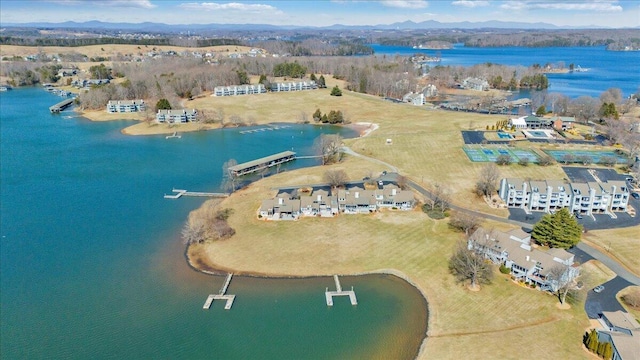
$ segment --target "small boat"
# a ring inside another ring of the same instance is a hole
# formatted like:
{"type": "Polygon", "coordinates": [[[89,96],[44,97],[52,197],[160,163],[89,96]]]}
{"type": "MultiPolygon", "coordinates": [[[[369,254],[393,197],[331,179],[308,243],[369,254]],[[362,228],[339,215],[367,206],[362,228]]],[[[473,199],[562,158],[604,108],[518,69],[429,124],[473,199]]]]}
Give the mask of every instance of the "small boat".
{"type": "Polygon", "coordinates": [[[178,135],[177,132],[174,132],[172,135],[168,135],[165,137],[166,139],[175,138],[181,138],[181,135],[178,135]]]}

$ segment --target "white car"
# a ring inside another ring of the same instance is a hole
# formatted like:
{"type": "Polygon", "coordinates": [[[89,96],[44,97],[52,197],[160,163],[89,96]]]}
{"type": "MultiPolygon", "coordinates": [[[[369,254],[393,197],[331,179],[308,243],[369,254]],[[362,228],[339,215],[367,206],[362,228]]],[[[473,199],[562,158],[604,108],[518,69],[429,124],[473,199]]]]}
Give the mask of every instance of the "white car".
{"type": "Polygon", "coordinates": [[[602,285],[598,285],[600,286],[596,286],[593,290],[595,293],[599,293],[603,291],[606,288],[602,285]]]}

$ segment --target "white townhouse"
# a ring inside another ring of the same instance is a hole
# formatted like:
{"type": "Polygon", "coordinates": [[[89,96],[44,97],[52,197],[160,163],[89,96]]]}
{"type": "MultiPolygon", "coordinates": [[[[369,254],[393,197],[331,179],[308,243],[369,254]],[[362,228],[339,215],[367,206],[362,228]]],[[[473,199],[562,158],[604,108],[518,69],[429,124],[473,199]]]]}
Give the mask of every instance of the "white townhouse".
{"type": "Polygon", "coordinates": [[[559,268],[563,270],[561,281],[571,281],[579,275],[579,269],[574,266],[574,255],[562,249],[553,248],[542,250],[531,245],[531,235],[519,229],[514,229],[508,232],[494,231],[489,231],[483,228],[479,228],[468,239],[468,249],[472,250],[497,264],[503,265],[510,269],[511,275],[516,279],[527,283],[534,284],[541,290],[556,292],[558,288],[558,280],[548,277],[553,268],[559,268]]]}
{"type": "Polygon", "coordinates": [[[110,100],[107,105],[107,112],[112,113],[117,113],[146,111],[146,106],[145,101],[141,99],[139,100],[110,100]]]}
{"type": "Polygon", "coordinates": [[[271,83],[270,90],[273,92],[300,91],[305,90],[310,90],[317,89],[318,87],[315,81],[309,80],[310,81],[290,82],[281,82],[271,83]]]}
{"type": "Polygon", "coordinates": [[[568,208],[570,212],[583,215],[606,214],[615,217],[614,212],[623,212],[627,210],[630,192],[625,182],[621,181],[595,182],[582,183],[576,182],[568,183],[556,180],[528,181],[520,179],[506,178],[501,180],[499,191],[499,195],[509,208],[519,208],[528,213],[535,211],[540,211],[548,213],[552,213],[562,208],[568,208]]]}
{"type": "Polygon", "coordinates": [[[156,121],[159,123],[182,123],[193,122],[197,121],[197,111],[194,109],[190,110],[182,109],[177,109],[173,110],[158,110],[156,117],[156,121]]]}
{"type": "Polygon", "coordinates": [[[367,214],[378,211],[383,208],[403,210],[412,210],[416,204],[413,192],[401,190],[394,184],[388,184],[381,188],[374,190],[366,190],[360,187],[354,186],[347,189],[339,189],[335,195],[331,195],[328,191],[320,189],[313,190],[310,195],[303,195],[296,199],[292,198],[290,194],[286,193],[279,194],[273,199],[264,200],[258,212],[259,218],[270,220],[296,220],[300,217],[307,216],[334,217],[340,213],[349,214],[367,214]]]}
{"type": "Polygon", "coordinates": [[[219,86],[214,88],[214,96],[233,96],[242,95],[259,94],[266,93],[266,87],[262,84],[248,84],[244,85],[219,86]]]}

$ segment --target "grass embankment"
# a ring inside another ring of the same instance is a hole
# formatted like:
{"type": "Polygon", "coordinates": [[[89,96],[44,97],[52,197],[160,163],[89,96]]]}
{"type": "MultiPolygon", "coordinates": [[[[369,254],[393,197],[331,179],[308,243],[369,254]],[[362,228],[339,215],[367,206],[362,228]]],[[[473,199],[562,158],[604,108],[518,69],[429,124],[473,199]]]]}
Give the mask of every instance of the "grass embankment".
{"type": "Polygon", "coordinates": [[[640,292],[640,286],[630,286],[622,290],[617,294],[617,298],[618,300],[629,313],[639,322],[640,322],[640,307],[634,307],[630,306],[623,301],[622,297],[633,292],[637,293],[640,292]]]}
{"type": "Polygon", "coordinates": [[[640,228],[636,226],[632,227],[618,229],[598,230],[589,231],[584,237],[585,240],[601,248],[604,253],[607,253],[621,263],[631,272],[640,276],[640,257],[637,255],[640,254],[640,241],[637,239],[640,232],[640,228]]]}
{"type": "MultiPolygon", "coordinates": [[[[371,215],[341,216],[329,219],[305,218],[296,222],[267,222],[257,219],[256,212],[262,200],[275,194],[272,187],[319,182],[326,167],[293,171],[273,176],[260,181],[224,200],[220,207],[235,209],[228,222],[238,233],[229,240],[190,247],[189,254],[192,262],[198,266],[209,265],[220,269],[274,276],[300,276],[362,273],[389,270],[399,271],[414,283],[426,296],[430,305],[429,338],[422,354],[424,358],[455,358],[522,357],[522,349],[527,348],[527,358],[585,358],[580,346],[581,335],[589,324],[580,303],[569,310],[557,310],[554,296],[516,285],[506,277],[498,274],[492,285],[483,287],[479,292],[468,291],[466,287],[455,283],[447,268],[447,261],[457,241],[462,238],[462,234],[451,230],[445,221],[434,221],[418,210],[407,212],[387,211],[371,215]],[[530,346],[531,343],[543,338],[554,339],[543,346],[530,346]]],[[[363,160],[351,158],[344,163],[332,167],[345,169],[350,175],[361,176],[372,166],[363,160]]],[[[587,271],[599,271],[597,267],[589,267],[587,271]]]]}

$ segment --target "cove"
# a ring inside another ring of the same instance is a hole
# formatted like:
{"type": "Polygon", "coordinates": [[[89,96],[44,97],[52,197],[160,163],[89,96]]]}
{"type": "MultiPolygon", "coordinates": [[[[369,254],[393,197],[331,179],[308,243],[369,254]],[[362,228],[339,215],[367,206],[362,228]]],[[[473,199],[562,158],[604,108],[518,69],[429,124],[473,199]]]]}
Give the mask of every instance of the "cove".
{"type": "MultiPolygon", "coordinates": [[[[63,358],[78,359],[164,358],[179,359],[246,359],[414,358],[426,331],[427,316],[425,300],[415,288],[393,276],[379,275],[340,278],[344,287],[355,286],[359,304],[353,308],[346,299],[337,299],[332,309],[325,306],[324,288],[333,286],[333,278],[277,279],[234,277],[228,291],[238,296],[232,310],[224,310],[218,302],[208,312],[201,308],[208,294],[217,292],[224,278],[197,273],[187,265],[178,233],[189,212],[202,204],[203,199],[185,198],[175,201],[162,199],[174,186],[196,191],[219,191],[223,163],[232,157],[241,162],[291,149],[301,154],[310,154],[313,141],[321,132],[338,132],[351,137],[347,129],[293,124],[287,129],[243,135],[238,128],[185,134],[179,139],[166,140],[164,136],[125,137],[119,131],[132,122],[123,121],[92,123],[68,111],[52,116],[47,108],[60,99],[36,87],[3,92],[0,96],[0,221],[1,240],[0,253],[0,357],[15,359],[63,358]]],[[[288,163],[283,169],[314,165],[313,158],[288,163]]]]}

